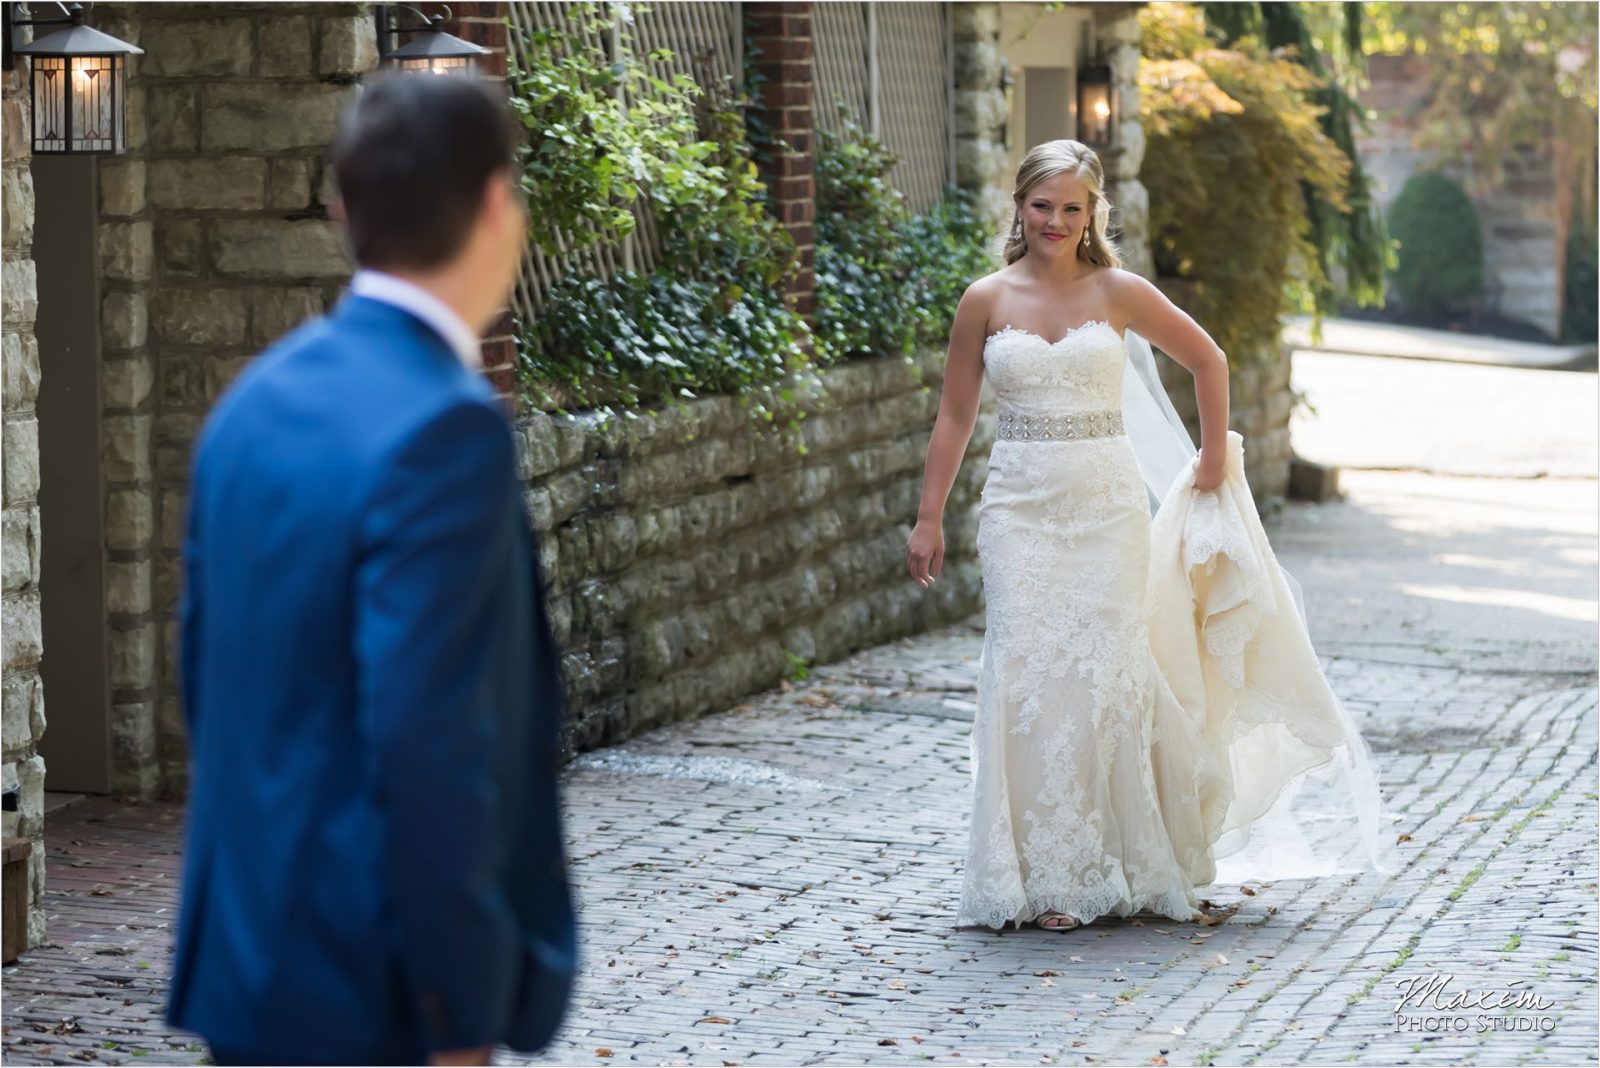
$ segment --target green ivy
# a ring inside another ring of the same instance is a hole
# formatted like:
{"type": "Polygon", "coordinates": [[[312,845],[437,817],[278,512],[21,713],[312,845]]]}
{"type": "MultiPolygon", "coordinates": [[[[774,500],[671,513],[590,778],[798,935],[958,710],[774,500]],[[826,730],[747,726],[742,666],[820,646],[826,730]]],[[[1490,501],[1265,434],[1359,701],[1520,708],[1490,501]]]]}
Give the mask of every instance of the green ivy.
{"type": "Polygon", "coordinates": [[[525,64],[514,62],[508,79],[515,109],[528,132],[521,162],[529,213],[529,240],[552,256],[570,257],[598,246],[615,247],[636,228],[635,206],[643,200],[655,222],[661,253],[652,272],[616,271],[607,281],[570,271],[548,291],[536,321],[518,321],[522,379],[535,404],[607,409],[681,400],[705,391],[735,393],[754,416],[769,423],[783,415],[791,425],[801,416],[795,397],[816,378],[807,350],[808,327],[784,299],[798,262],[792,237],[765,207],[764,190],[744,134],[744,102],[728,89],[708,94],[683,74],[665,80],[651,73],[647,62],[671,57],[663,50],[638,56],[631,21],[645,8],[607,12],[594,3],[574,7],[565,26],[532,34],[525,64]]]}
{"type": "Polygon", "coordinates": [[[816,172],[817,247],[815,260],[818,360],[827,363],[862,354],[902,353],[909,361],[917,349],[944,346],[956,304],[968,283],[995,267],[986,248],[989,229],[966,194],[952,186],[939,204],[925,214],[912,214],[903,193],[890,184],[888,175],[898,160],[841,106],[839,131],[819,127],[816,172]]]}

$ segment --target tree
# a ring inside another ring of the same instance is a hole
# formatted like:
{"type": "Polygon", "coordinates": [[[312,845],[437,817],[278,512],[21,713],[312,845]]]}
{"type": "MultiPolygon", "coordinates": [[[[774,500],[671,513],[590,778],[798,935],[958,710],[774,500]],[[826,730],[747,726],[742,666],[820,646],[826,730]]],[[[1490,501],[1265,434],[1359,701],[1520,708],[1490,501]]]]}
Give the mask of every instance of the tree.
{"type": "Polygon", "coordinates": [[[1318,316],[1335,313],[1339,304],[1347,300],[1363,306],[1383,304],[1386,269],[1393,266],[1392,246],[1370,177],[1363,168],[1355,146],[1356,124],[1365,122],[1367,114],[1352,94],[1363,74],[1361,4],[1265,2],[1255,3],[1202,3],[1209,33],[1228,48],[1248,39],[1258,41],[1275,54],[1302,65],[1316,77],[1316,84],[1305,92],[1308,100],[1320,110],[1319,121],[1323,132],[1351,162],[1340,205],[1321,194],[1315,183],[1302,182],[1310,228],[1309,237],[1321,267],[1320,278],[1312,278],[1311,295],[1318,316]]]}
{"type": "Polygon", "coordinates": [[[1347,213],[1352,158],[1322,129],[1323,110],[1309,96],[1324,80],[1285,51],[1269,52],[1257,37],[1246,34],[1224,49],[1209,35],[1199,6],[1163,2],[1140,9],[1144,60],[1140,66],[1141,116],[1148,143],[1141,179],[1150,192],[1152,249],[1165,288],[1181,291],[1184,305],[1233,359],[1276,359],[1283,313],[1307,308],[1321,314],[1314,296],[1335,291],[1322,266],[1329,260],[1316,243],[1310,204],[1323,203],[1334,213],[1347,213]]]}

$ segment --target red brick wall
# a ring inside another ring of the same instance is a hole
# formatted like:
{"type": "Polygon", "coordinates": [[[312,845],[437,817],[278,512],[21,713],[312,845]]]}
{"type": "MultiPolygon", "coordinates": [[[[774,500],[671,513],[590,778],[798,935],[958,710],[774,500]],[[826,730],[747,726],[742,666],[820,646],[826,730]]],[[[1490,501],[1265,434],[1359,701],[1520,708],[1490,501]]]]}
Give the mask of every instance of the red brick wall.
{"type": "MultiPolygon", "coordinates": [[[[456,25],[445,28],[463,39],[491,50],[492,55],[479,59],[480,71],[500,80],[506,76],[507,22],[509,11],[507,3],[468,2],[453,5],[456,25]]],[[[486,333],[482,343],[484,372],[509,410],[515,412],[515,347],[510,309],[486,333]]]]}

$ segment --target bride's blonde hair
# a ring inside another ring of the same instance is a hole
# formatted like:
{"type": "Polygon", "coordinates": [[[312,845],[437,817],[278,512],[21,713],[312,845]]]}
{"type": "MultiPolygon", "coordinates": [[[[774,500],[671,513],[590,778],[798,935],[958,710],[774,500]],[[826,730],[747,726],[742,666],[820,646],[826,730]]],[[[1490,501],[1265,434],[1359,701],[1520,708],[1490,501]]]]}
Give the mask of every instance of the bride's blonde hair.
{"type": "Polygon", "coordinates": [[[1121,267],[1124,262],[1108,236],[1111,205],[1104,192],[1104,172],[1098,156],[1089,146],[1077,140],[1060,139],[1041,143],[1029,151],[1018,168],[1013,196],[1014,214],[1004,253],[1005,262],[1010,265],[1027,253],[1027,248],[1020,215],[1021,204],[1036,184],[1063,172],[1072,172],[1084,185],[1090,197],[1087,243],[1080,240],[1076,244],[1078,258],[1098,266],[1121,267]]]}

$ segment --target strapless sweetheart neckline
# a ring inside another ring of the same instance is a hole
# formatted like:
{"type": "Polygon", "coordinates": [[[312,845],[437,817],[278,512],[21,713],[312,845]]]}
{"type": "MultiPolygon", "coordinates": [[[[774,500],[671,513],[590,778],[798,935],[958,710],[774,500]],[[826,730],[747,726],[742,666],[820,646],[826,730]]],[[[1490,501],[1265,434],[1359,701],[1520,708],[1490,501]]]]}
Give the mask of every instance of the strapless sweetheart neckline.
{"type": "Polygon", "coordinates": [[[1034,332],[1014,327],[1008,324],[992,334],[986,335],[985,346],[991,341],[1008,334],[1013,334],[1035,339],[1053,348],[1073,337],[1096,326],[1104,326],[1120,339],[1124,336],[1118,333],[1107,320],[1090,320],[1078,326],[1069,328],[1066,334],[1053,342],[1034,332]]]}

